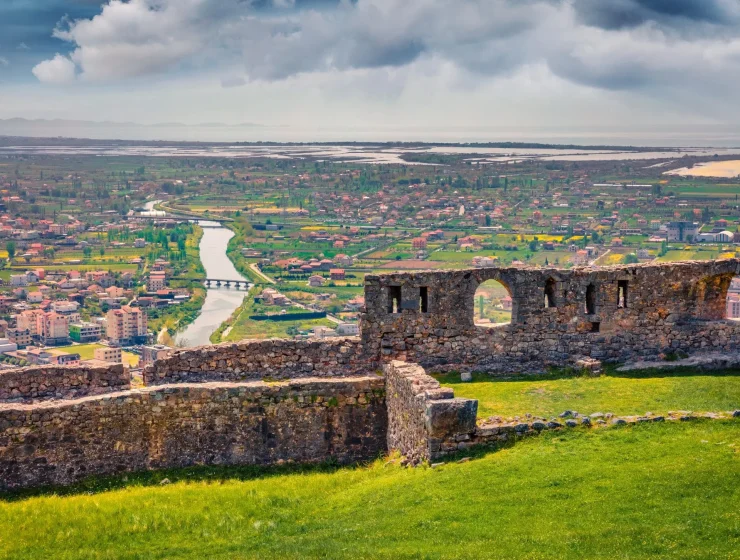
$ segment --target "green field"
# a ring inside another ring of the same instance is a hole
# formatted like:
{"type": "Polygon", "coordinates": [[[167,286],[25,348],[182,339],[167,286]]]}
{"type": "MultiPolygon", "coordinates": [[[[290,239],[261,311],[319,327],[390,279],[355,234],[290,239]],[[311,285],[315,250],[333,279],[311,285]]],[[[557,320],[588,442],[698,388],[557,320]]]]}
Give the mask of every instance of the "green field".
{"type": "Polygon", "coordinates": [[[658,373],[648,372],[608,375],[593,378],[577,376],[554,379],[525,377],[510,381],[498,380],[483,374],[475,374],[473,382],[462,383],[457,373],[437,376],[443,385],[454,388],[456,397],[474,398],[479,400],[478,417],[500,416],[510,417],[527,413],[539,416],[553,417],[567,410],[588,414],[597,412],[627,415],[642,414],[646,412],[665,413],[671,410],[712,411],[729,411],[740,409],[740,371],[736,371],[702,375],[695,372],[668,372],[658,373]]]}
{"type": "MultiPolygon", "coordinates": [[[[91,343],[92,344],[81,344],[56,348],[59,350],[68,354],[79,353],[82,360],[89,360],[94,358],[94,351],[95,349],[104,347],[104,345],[91,343]]],[[[122,358],[124,363],[132,367],[137,367],[139,360],[139,356],[129,352],[122,352],[122,358]]]]}
{"type": "Polygon", "coordinates": [[[42,559],[206,559],[286,558],[553,559],[737,559],[740,555],[740,464],[740,424],[736,421],[713,422],[705,421],[547,433],[501,450],[478,453],[467,463],[450,463],[438,468],[406,468],[380,460],[366,467],[260,474],[251,469],[213,467],[149,474],[99,482],[67,495],[46,495],[0,502],[0,558],[18,560],[42,559]],[[172,483],[164,487],[157,484],[166,476],[172,483]]]}

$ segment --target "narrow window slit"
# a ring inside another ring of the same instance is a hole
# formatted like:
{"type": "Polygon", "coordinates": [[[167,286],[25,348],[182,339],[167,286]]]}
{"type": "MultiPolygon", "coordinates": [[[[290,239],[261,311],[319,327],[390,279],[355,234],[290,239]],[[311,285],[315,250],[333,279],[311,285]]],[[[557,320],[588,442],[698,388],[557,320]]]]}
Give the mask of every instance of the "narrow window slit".
{"type": "Polygon", "coordinates": [[[544,303],[546,308],[552,308],[556,307],[555,296],[555,280],[551,278],[546,281],[545,287],[545,301],[544,303]]]}
{"type": "Polygon", "coordinates": [[[420,287],[419,289],[420,309],[422,313],[428,313],[428,287],[420,287]]]}
{"type": "Polygon", "coordinates": [[[628,281],[624,280],[620,280],[618,283],[618,308],[627,308],[628,283],[628,281]]]}
{"type": "Polygon", "coordinates": [[[585,308],[586,314],[590,315],[595,314],[595,310],[596,306],[595,303],[595,287],[593,284],[589,284],[586,291],[586,297],[585,308]]]}
{"type": "Polygon", "coordinates": [[[401,286],[389,286],[388,313],[399,313],[401,308],[401,286]]]}

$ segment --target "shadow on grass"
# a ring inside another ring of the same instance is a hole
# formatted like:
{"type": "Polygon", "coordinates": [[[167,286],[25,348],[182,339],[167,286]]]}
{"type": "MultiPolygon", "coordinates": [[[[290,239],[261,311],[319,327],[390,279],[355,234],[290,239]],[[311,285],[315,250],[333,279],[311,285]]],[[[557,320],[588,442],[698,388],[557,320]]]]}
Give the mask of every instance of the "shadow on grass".
{"type": "MultiPolygon", "coordinates": [[[[548,381],[565,379],[606,377],[644,379],[649,378],[690,377],[700,376],[711,377],[740,377],[740,369],[703,369],[687,366],[671,368],[652,368],[621,372],[617,371],[618,365],[605,365],[603,373],[599,376],[593,376],[589,373],[577,370],[564,368],[554,368],[545,373],[537,374],[511,374],[503,375],[483,373],[473,373],[472,382],[527,382],[548,381]]],[[[444,385],[450,385],[471,383],[461,381],[459,373],[452,372],[441,374],[431,374],[434,378],[444,385]]]]}
{"type": "Polygon", "coordinates": [[[294,474],[334,473],[343,470],[350,470],[367,467],[372,461],[345,465],[330,460],[321,463],[276,465],[270,466],[246,465],[237,466],[207,465],[162,469],[147,471],[123,472],[119,474],[91,476],[69,486],[49,486],[0,492],[0,503],[19,501],[34,497],[89,495],[135,487],[154,487],[180,482],[199,482],[222,483],[233,481],[245,481],[277,477],[294,474]]]}

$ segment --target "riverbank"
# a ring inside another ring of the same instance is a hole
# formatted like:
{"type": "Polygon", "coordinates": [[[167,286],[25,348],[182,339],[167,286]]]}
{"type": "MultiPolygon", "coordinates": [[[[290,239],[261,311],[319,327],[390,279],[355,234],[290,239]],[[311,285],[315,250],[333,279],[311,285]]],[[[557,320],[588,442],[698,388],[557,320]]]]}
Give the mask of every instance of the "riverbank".
{"type": "Polygon", "coordinates": [[[200,244],[204,234],[204,229],[196,225],[192,225],[192,233],[188,235],[185,245],[185,265],[179,274],[172,277],[169,282],[170,288],[186,288],[190,290],[191,296],[189,300],[177,305],[148,311],[150,329],[158,333],[164,328],[172,338],[178,332],[186,328],[197,319],[205,303],[206,291],[201,284],[205,277],[205,271],[200,256],[200,244]]]}
{"type": "MultiPolygon", "coordinates": [[[[180,330],[175,338],[177,344],[183,346],[194,346],[205,345],[211,343],[211,337],[243,302],[246,292],[234,288],[220,287],[213,287],[205,290],[205,299],[200,314],[185,330],[180,330]]],[[[228,250],[235,235],[233,230],[222,227],[216,227],[220,224],[204,222],[204,234],[200,244],[200,253],[202,265],[204,269],[204,277],[242,281],[249,280],[248,276],[240,274],[227,254],[228,250]]]]}

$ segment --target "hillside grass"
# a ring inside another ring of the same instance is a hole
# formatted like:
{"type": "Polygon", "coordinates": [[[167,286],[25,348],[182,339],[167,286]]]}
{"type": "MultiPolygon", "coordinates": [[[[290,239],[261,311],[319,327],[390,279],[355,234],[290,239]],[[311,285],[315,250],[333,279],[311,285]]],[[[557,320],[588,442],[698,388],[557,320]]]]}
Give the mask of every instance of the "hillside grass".
{"type": "Polygon", "coordinates": [[[740,557],[740,423],[736,421],[698,421],[548,433],[497,451],[479,452],[467,463],[450,462],[438,468],[406,468],[380,460],[366,467],[333,469],[329,467],[256,474],[254,469],[216,467],[133,475],[78,488],[72,493],[0,500],[0,559],[26,560],[39,558],[70,559],[125,559],[366,558],[617,559],[731,559],[740,557]],[[165,486],[157,484],[166,476],[173,482],[165,486]]]}
{"type": "Polygon", "coordinates": [[[435,375],[442,385],[453,388],[457,397],[478,399],[478,417],[500,416],[509,417],[530,413],[537,416],[551,417],[568,410],[588,414],[599,412],[626,415],[642,414],[646,412],[665,413],[671,410],[712,411],[728,411],[740,409],[740,371],[702,372],[687,370],[665,371],[649,371],[619,374],[614,372],[599,377],[577,376],[545,376],[537,377],[523,376],[517,379],[502,380],[483,374],[474,374],[472,382],[461,383],[459,374],[435,375]]]}

